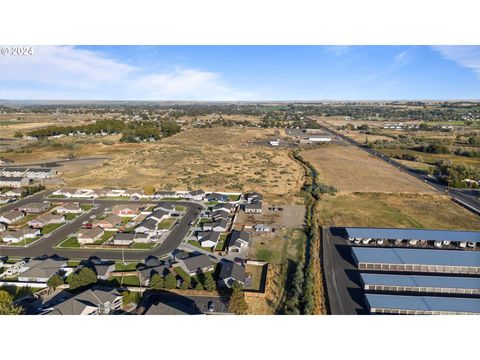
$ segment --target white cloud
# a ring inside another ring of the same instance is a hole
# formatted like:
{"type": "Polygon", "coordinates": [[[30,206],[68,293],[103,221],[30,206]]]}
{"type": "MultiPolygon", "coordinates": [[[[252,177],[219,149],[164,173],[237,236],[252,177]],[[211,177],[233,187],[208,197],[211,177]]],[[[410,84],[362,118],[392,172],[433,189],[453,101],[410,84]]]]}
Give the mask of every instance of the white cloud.
{"type": "Polygon", "coordinates": [[[322,48],[324,52],[328,54],[332,54],[336,56],[343,56],[347,54],[350,50],[351,46],[345,45],[333,45],[329,46],[323,46],[322,48]]]}
{"type": "Polygon", "coordinates": [[[0,80],[2,84],[0,91],[0,98],[21,99],[27,99],[34,95],[36,99],[121,99],[144,100],[244,100],[253,99],[256,95],[246,92],[239,91],[225,83],[218,73],[205,71],[197,69],[187,69],[177,68],[155,73],[147,72],[140,67],[129,65],[106,56],[100,52],[67,46],[36,46],[34,50],[34,56],[0,56],[0,80]]]}
{"type": "Polygon", "coordinates": [[[438,52],[446,59],[453,61],[458,65],[465,68],[472,70],[480,80],[480,46],[434,46],[433,48],[438,52]]]}
{"type": "Polygon", "coordinates": [[[411,54],[407,51],[402,51],[396,55],[394,59],[394,63],[396,67],[402,67],[408,64],[411,60],[411,54]]]}

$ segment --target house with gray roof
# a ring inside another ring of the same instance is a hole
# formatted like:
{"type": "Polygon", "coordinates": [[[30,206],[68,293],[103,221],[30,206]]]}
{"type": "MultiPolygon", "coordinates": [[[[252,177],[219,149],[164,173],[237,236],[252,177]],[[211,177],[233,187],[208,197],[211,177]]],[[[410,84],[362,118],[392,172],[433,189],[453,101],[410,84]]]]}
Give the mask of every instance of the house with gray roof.
{"type": "Polygon", "coordinates": [[[200,243],[202,247],[214,247],[217,245],[220,238],[220,233],[218,232],[213,231],[209,231],[207,232],[202,232],[197,235],[197,236],[201,237],[199,239],[199,243],[200,243]]]}
{"type": "Polygon", "coordinates": [[[190,192],[185,194],[185,198],[191,199],[197,201],[201,201],[205,199],[205,193],[203,190],[199,189],[199,190],[190,191],[190,192]]]}
{"type": "Polygon", "coordinates": [[[257,192],[251,192],[246,194],[245,194],[244,198],[247,203],[251,203],[264,201],[263,200],[263,195],[257,192]]]}
{"type": "Polygon", "coordinates": [[[203,314],[199,310],[193,307],[190,307],[178,302],[159,302],[151,305],[146,311],[143,315],[188,315],[203,314]]]}
{"type": "Polygon", "coordinates": [[[203,273],[213,271],[215,265],[206,254],[201,254],[199,255],[195,255],[187,258],[183,260],[183,265],[180,261],[180,265],[191,277],[199,273],[203,273]]]}
{"type": "Polygon", "coordinates": [[[31,239],[41,235],[40,230],[38,229],[33,229],[25,226],[17,230],[9,230],[2,233],[2,238],[4,242],[8,242],[17,243],[24,240],[29,239],[31,239]]]}
{"type": "Polygon", "coordinates": [[[67,214],[65,213],[77,214],[82,212],[82,210],[79,203],[77,202],[71,202],[69,203],[65,203],[60,205],[55,208],[55,211],[60,214],[67,214]]]}
{"type": "Polygon", "coordinates": [[[55,305],[44,313],[46,315],[96,315],[109,314],[122,308],[122,295],[117,289],[108,288],[94,287],[94,288],[86,290],[56,305],[55,305]]]}
{"type": "Polygon", "coordinates": [[[0,217],[0,222],[6,224],[11,224],[16,222],[22,219],[25,215],[23,212],[15,210],[11,210],[13,211],[2,212],[4,211],[1,212],[0,217]]]}
{"type": "Polygon", "coordinates": [[[80,229],[77,233],[77,239],[80,244],[90,244],[94,242],[100,238],[104,233],[104,229],[103,229],[99,227],[94,227],[90,229],[83,229],[85,228],[80,229]]]}
{"type": "Polygon", "coordinates": [[[0,176],[0,187],[8,187],[19,188],[28,185],[30,181],[27,178],[19,176],[14,176],[10,177],[6,176],[0,176]]]}
{"type": "Polygon", "coordinates": [[[229,212],[222,210],[217,210],[219,211],[215,211],[212,213],[212,217],[215,221],[224,220],[228,220],[229,216],[229,212]]]}
{"type": "Polygon", "coordinates": [[[156,222],[160,222],[164,219],[168,217],[169,217],[169,213],[167,211],[161,210],[157,210],[148,215],[147,219],[152,219],[156,221],[156,222]]]}
{"type": "Polygon", "coordinates": [[[19,207],[19,209],[27,213],[39,213],[44,212],[50,208],[51,204],[49,201],[42,201],[44,202],[39,202],[27,204],[23,206],[19,207]]]}
{"type": "Polygon", "coordinates": [[[52,224],[60,224],[64,222],[66,217],[62,214],[57,214],[47,213],[39,216],[35,219],[32,220],[28,222],[28,226],[35,228],[42,228],[47,225],[52,224]]]}
{"type": "Polygon", "coordinates": [[[258,202],[244,204],[244,212],[247,213],[261,213],[262,211],[262,202],[260,201],[258,202]]]}
{"type": "Polygon", "coordinates": [[[42,260],[32,260],[26,263],[27,270],[25,271],[18,277],[18,281],[25,282],[33,282],[46,283],[53,275],[58,274],[67,266],[67,261],[64,259],[56,259],[49,258],[42,260]]]}
{"type": "Polygon", "coordinates": [[[224,287],[225,286],[230,288],[235,282],[240,282],[238,283],[244,284],[245,280],[245,267],[230,261],[225,261],[220,264],[221,267],[219,275],[219,279],[217,282],[220,287],[224,287]]]}
{"type": "Polygon", "coordinates": [[[221,211],[219,210],[225,211],[229,213],[231,213],[231,212],[234,207],[235,206],[229,203],[220,203],[213,206],[212,209],[215,213],[215,211],[221,211]]]}
{"type": "Polygon", "coordinates": [[[150,218],[143,221],[134,229],[135,233],[150,234],[156,233],[157,229],[157,221],[151,218],[150,218]]]}
{"type": "Polygon", "coordinates": [[[249,246],[250,242],[250,234],[247,232],[243,231],[233,230],[230,236],[227,247],[228,252],[239,252],[244,248],[249,246]]]}

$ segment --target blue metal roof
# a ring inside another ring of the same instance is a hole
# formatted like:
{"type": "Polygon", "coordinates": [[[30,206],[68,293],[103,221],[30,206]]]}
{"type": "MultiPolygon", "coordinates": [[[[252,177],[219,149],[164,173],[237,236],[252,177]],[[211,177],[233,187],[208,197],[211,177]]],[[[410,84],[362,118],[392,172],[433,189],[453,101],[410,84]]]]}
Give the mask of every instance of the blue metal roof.
{"type": "Polygon", "coordinates": [[[476,251],[452,250],[415,249],[399,248],[384,248],[362,247],[351,247],[352,252],[359,263],[372,263],[395,264],[445,265],[448,266],[463,266],[480,267],[480,252],[476,251]]]}
{"type": "Polygon", "coordinates": [[[433,311],[444,311],[467,312],[480,313],[480,299],[468,298],[438,297],[416,296],[391,295],[375,294],[365,294],[366,298],[370,308],[414,310],[433,311]]]}
{"type": "Polygon", "coordinates": [[[480,289],[480,278],[458,277],[435,276],[413,275],[401,275],[377,274],[361,273],[360,275],[363,282],[367,285],[377,285],[398,286],[421,287],[447,288],[464,289],[480,289]]]}
{"type": "Polygon", "coordinates": [[[401,239],[408,240],[413,239],[431,241],[448,241],[471,242],[480,242],[480,231],[464,231],[442,230],[412,229],[386,228],[357,228],[349,227],[345,229],[349,238],[367,238],[390,239],[401,239]]]}

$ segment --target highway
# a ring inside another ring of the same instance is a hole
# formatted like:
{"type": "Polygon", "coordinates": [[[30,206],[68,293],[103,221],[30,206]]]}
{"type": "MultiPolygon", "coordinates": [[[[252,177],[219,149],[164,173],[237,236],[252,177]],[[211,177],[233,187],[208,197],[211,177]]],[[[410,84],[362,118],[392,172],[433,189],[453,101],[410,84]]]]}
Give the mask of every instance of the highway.
{"type": "Polygon", "coordinates": [[[395,167],[401,171],[426,183],[439,192],[450,196],[453,200],[478,215],[480,215],[480,205],[479,192],[472,190],[465,190],[449,188],[446,186],[441,184],[434,178],[422,172],[419,172],[409,168],[403,164],[380,153],[372,149],[366,147],[354,140],[329,128],[325,125],[319,124],[320,127],[325,131],[340,138],[346,142],[357,147],[380,160],[381,160],[395,167]]]}
{"type": "MultiPolygon", "coordinates": [[[[94,200],[95,207],[86,213],[60,227],[37,242],[25,247],[14,247],[4,246],[0,247],[0,256],[25,257],[30,257],[51,256],[55,255],[67,258],[86,259],[92,256],[96,256],[102,259],[115,260],[142,260],[149,255],[160,257],[168,254],[177,248],[187,234],[190,228],[189,224],[195,220],[202,207],[199,203],[184,201],[133,200],[132,200],[94,200]],[[115,249],[59,249],[53,247],[80,228],[83,222],[93,215],[99,216],[107,207],[111,207],[118,204],[136,204],[159,203],[168,204],[172,204],[184,206],[188,209],[184,215],[159,247],[149,250],[128,250],[123,251],[115,249]]],[[[35,194],[8,206],[13,209],[25,203],[27,203],[44,200],[44,196],[48,196],[52,191],[48,191],[41,193],[35,194]]],[[[92,202],[92,200],[66,199],[56,199],[56,201],[63,202],[82,202],[80,203],[92,202]]]]}

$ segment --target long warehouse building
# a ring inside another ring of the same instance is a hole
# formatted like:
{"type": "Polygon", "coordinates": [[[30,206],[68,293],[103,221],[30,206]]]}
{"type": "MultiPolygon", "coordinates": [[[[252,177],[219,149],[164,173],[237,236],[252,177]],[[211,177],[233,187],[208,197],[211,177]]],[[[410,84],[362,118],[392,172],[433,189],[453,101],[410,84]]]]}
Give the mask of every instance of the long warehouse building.
{"type": "Polygon", "coordinates": [[[405,296],[395,295],[373,294],[365,294],[370,312],[374,314],[394,314],[417,315],[471,315],[480,314],[480,299],[474,298],[435,297],[433,296],[405,296]]]}
{"type": "Polygon", "coordinates": [[[360,279],[364,290],[369,291],[411,292],[420,293],[454,294],[463,295],[480,295],[480,277],[461,277],[439,276],[417,275],[398,275],[384,274],[360,273],[360,279]]]}
{"type": "Polygon", "coordinates": [[[480,252],[474,251],[450,250],[414,249],[398,248],[351,247],[352,256],[359,270],[396,271],[409,272],[463,274],[480,274],[480,252]]]}
{"type": "Polygon", "coordinates": [[[466,231],[444,230],[412,229],[388,228],[369,228],[347,227],[345,229],[348,239],[352,241],[356,239],[397,240],[410,240],[437,241],[450,243],[451,242],[462,243],[466,244],[471,243],[478,245],[480,242],[480,231],[466,231]]]}

